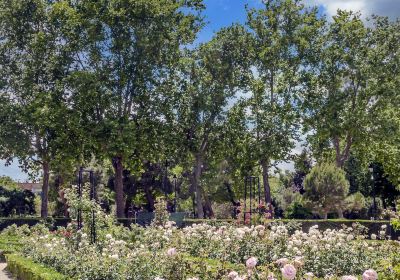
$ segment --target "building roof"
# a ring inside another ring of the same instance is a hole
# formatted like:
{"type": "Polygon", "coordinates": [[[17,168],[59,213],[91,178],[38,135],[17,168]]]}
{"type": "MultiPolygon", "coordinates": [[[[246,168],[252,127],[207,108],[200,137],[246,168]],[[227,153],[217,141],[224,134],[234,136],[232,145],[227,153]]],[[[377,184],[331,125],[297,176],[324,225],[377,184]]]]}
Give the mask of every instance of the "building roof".
{"type": "Polygon", "coordinates": [[[23,183],[18,183],[19,187],[23,188],[21,189],[29,190],[35,193],[36,192],[40,192],[42,189],[42,184],[40,183],[27,182],[23,183]]]}

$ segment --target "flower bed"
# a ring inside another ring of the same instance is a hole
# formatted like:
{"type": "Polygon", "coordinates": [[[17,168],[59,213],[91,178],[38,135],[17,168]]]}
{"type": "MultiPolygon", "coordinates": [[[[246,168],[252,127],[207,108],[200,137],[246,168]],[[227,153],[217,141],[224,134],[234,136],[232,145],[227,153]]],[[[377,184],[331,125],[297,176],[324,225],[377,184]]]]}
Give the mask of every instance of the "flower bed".
{"type": "Polygon", "coordinates": [[[23,244],[19,253],[35,262],[43,264],[73,279],[236,279],[313,279],[331,277],[330,279],[376,279],[375,271],[381,275],[381,279],[396,279],[395,268],[400,247],[398,242],[386,240],[383,227],[382,234],[377,236],[375,241],[367,241],[357,225],[339,230],[320,231],[317,227],[312,227],[307,233],[285,225],[273,225],[269,228],[262,226],[248,227],[197,225],[180,229],[174,227],[170,222],[162,226],[153,226],[146,228],[134,226],[131,230],[115,225],[99,230],[98,241],[94,246],[90,244],[87,230],[76,231],[72,224],[57,231],[49,231],[43,224],[30,228],[26,226],[9,228],[2,234],[17,235],[23,244]],[[360,278],[348,278],[351,276],[360,278]]]}
{"type": "Polygon", "coordinates": [[[2,232],[3,236],[12,236],[22,243],[22,247],[15,247],[20,255],[34,262],[51,268],[72,279],[111,280],[162,280],[180,280],[199,279],[203,280],[228,279],[232,280],[281,279],[337,279],[350,280],[355,279],[376,280],[379,273],[381,279],[400,279],[399,267],[400,259],[400,242],[387,240],[388,225],[382,224],[378,234],[371,236],[366,228],[358,223],[338,229],[320,230],[317,225],[303,232],[299,223],[281,223],[277,222],[249,227],[231,224],[221,225],[197,224],[179,229],[169,222],[165,205],[161,202],[157,203],[153,224],[147,228],[133,225],[130,229],[117,224],[114,218],[104,213],[96,202],[88,199],[88,191],[79,199],[75,191],[65,193],[70,207],[71,217],[76,217],[77,211],[81,209],[84,223],[83,228],[78,230],[75,223],[71,223],[65,228],[60,228],[56,231],[51,231],[43,224],[38,224],[30,228],[26,225],[20,227],[12,226],[2,232]],[[96,243],[91,244],[90,240],[91,226],[93,222],[96,226],[96,243]],[[92,221],[93,213],[96,219],[92,221]]]}

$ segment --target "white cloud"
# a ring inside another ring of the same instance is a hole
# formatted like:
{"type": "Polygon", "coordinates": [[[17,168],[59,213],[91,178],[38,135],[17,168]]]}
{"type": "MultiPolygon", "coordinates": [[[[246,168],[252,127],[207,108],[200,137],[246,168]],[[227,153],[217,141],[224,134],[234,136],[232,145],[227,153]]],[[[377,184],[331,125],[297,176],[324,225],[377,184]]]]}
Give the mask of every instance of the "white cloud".
{"type": "Polygon", "coordinates": [[[306,0],[305,2],[312,5],[323,6],[325,9],[328,16],[334,15],[338,9],[346,10],[359,11],[363,14],[363,17],[367,17],[373,14],[384,16],[388,16],[393,19],[400,16],[400,0],[306,0]]]}

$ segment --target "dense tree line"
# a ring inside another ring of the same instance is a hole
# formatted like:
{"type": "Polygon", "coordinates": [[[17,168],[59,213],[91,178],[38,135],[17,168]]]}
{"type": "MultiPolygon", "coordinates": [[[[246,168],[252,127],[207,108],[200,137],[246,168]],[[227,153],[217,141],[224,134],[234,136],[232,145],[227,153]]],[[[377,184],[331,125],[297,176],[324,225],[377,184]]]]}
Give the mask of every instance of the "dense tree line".
{"type": "Polygon", "coordinates": [[[311,159],[317,162],[334,162],[336,168],[346,170],[351,193],[359,174],[349,172],[351,160],[356,158],[359,169],[365,170],[373,161],[391,182],[399,183],[400,97],[400,22],[377,16],[365,22],[359,13],[340,11],[331,19],[320,15],[317,8],[305,6],[300,0],[280,0],[266,1],[262,9],[248,9],[246,24],[236,24],[218,31],[210,41],[196,45],[192,44],[204,24],[202,0],[112,0],[90,1],[0,0],[0,157],[9,161],[18,158],[25,171],[42,173],[43,190],[41,216],[48,216],[48,195],[52,172],[56,177],[60,186],[71,181],[78,166],[100,165],[107,184],[115,194],[116,216],[124,217],[143,195],[148,211],[154,210],[154,198],[158,193],[171,194],[177,185],[181,199],[194,200],[197,217],[213,216],[212,202],[221,196],[235,204],[241,196],[242,181],[245,176],[260,175],[267,210],[272,214],[271,178],[274,169],[280,162],[293,160],[293,149],[297,142],[305,142],[310,150],[310,156],[303,155],[303,165],[299,163],[291,181],[298,192],[304,193],[303,181],[311,166],[311,159]]]}

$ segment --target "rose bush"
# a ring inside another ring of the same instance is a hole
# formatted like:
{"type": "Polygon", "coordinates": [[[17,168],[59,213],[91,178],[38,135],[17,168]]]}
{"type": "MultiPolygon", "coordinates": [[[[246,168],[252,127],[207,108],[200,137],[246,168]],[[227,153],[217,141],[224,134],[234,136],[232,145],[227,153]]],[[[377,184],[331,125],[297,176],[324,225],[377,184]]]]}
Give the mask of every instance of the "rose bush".
{"type": "Polygon", "coordinates": [[[367,239],[358,225],[337,230],[319,230],[317,226],[312,227],[306,232],[277,223],[247,227],[230,225],[218,226],[199,224],[179,229],[171,222],[161,219],[146,228],[134,225],[129,229],[115,224],[113,218],[103,213],[93,201],[81,201],[71,192],[69,205],[76,208],[70,211],[73,219],[78,207],[88,212],[96,211],[96,229],[98,236],[96,244],[90,243],[90,215],[86,215],[82,229],[77,230],[75,222],[56,231],[50,231],[43,225],[38,225],[31,228],[24,226],[18,228],[13,226],[1,233],[17,235],[23,243],[20,253],[36,262],[49,266],[74,279],[115,279],[156,279],[175,280],[199,279],[203,280],[226,279],[234,280],[249,279],[315,279],[319,278],[348,280],[352,279],[374,280],[378,279],[378,273],[388,279],[397,279],[392,277],[398,263],[399,242],[387,240],[386,231],[384,227],[374,241],[367,239]]]}
{"type": "Polygon", "coordinates": [[[263,226],[243,227],[225,226],[217,227],[201,224],[181,229],[176,228],[171,222],[161,226],[154,226],[143,228],[134,226],[131,230],[114,225],[96,244],[90,244],[89,236],[84,230],[76,231],[73,225],[52,232],[40,225],[29,229],[25,227],[13,229],[13,234],[17,234],[24,242],[21,253],[37,262],[50,266],[74,279],[157,279],[186,279],[196,277],[200,279],[311,279],[329,277],[333,279],[359,279],[376,280],[377,272],[389,274],[389,269],[381,270],[380,261],[389,259],[399,247],[397,242],[379,240],[375,241],[367,240],[363,236],[355,235],[352,228],[347,228],[337,231],[333,230],[319,231],[317,227],[313,227],[307,232],[297,231],[290,235],[284,225],[274,226],[268,229],[263,226]]]}

